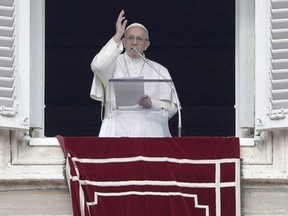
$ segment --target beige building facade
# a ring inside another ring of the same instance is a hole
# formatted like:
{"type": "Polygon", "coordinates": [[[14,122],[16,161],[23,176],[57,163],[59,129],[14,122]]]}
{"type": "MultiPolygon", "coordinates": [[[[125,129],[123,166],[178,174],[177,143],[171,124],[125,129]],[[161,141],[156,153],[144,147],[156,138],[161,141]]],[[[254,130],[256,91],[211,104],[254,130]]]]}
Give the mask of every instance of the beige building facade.
{"type": "MultiPolygon", "coordinates": [[[[0,67],[0,93],[2,84],[11,81],[17,97],[11,97],[11,102],[6,105],[6,100],[0,98],[1,107],[0,112],[0,215],[72,215],[71,201],[65,178],[63,174],[65,159],[60,146],[54,138],[48,138],[43,134],[44,122],[44,98],[43,81],[44,77],[45,35],[43,24],[45,20],[45,0],[4,0],[0,8],[7,16],[7,20],[13,22],[12,28],[5,26],[0,27],[5,33],[9,31],[14,32],[0,37],[5,46],[0,49],[0,59],[6,64],[0,67]],[[13,56],[9,54],[12,49],[13,56]]],[[[288,100],[285,89],[274,87],[274,83],[285,83],[288,67],[286,61],[286,47],[286,21],[286,14],[288,10],[288,1],[272,0],[236,0],[236,67],[235,71],[236,93],[235,103],[236,119],[236,136],[240,137],[241,151],[241,210],[243,216],[281,216],[288,215],[288,134],[286,118],[286,104],[288,100]]]]}

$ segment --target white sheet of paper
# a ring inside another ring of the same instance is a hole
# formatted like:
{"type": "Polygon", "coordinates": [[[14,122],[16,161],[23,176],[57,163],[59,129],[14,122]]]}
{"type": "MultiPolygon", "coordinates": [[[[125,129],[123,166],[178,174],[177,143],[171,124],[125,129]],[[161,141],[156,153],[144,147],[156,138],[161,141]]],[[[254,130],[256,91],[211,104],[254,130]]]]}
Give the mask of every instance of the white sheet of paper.
{"type": "Polygon", "coordinates": [[[138,104],[140,99],[144,94],[144,82],[142,81],[145,77],[138,77],[136,78],[128,78],[122,79],[124,80],[118,79],[112,80],[115,94],[116,102],[116,107],[131,106],[139,105],[138,104]]]}

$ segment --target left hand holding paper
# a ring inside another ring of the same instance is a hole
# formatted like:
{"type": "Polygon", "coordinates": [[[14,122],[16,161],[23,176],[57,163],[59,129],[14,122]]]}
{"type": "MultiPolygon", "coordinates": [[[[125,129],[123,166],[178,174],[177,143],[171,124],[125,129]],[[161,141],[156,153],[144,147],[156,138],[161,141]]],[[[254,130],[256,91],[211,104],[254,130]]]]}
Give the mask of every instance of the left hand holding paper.
{"type": "Polygon", "coordinates": [[[151,98],[147,95],[145,95],[141,97],[139,103],[139,104],[142,108],[149,109],[152,107],[152,103],[151,98]]]}

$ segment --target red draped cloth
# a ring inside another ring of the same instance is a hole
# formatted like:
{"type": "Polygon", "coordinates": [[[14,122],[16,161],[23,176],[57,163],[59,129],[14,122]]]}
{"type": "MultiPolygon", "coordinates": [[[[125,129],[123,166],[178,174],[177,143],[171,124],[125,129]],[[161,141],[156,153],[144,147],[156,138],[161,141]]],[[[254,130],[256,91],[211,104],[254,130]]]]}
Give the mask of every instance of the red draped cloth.
{"type": "Polygon", "coordinates": [[[67,163],[66,174],[72,199],[73,212],[75,216],[82,215],[109,216],[211,216],[240,216],[240,156],[239,139],[234,137],[183,137],[161,138],[108,138],[86,137],[67,137],[57,136],[63,150],[67,156],[66,165],[67,163]]]}

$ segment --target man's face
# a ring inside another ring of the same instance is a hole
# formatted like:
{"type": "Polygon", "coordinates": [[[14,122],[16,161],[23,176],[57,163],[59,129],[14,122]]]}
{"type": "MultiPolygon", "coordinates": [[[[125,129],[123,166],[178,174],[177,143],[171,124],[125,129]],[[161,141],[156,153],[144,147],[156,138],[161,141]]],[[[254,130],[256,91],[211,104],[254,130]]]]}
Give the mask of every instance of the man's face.
{"type": "Polygon", "coordinates": [[[135,48],[141,53],[146,50],[149,46],[150,44],[147,33],[143,28],[136,26],[128,29],[125,34],[123,40],[122,38],[123,45],[129,57],[134,58],[139,58],[139,55],[131,49],[135,48]]]}

